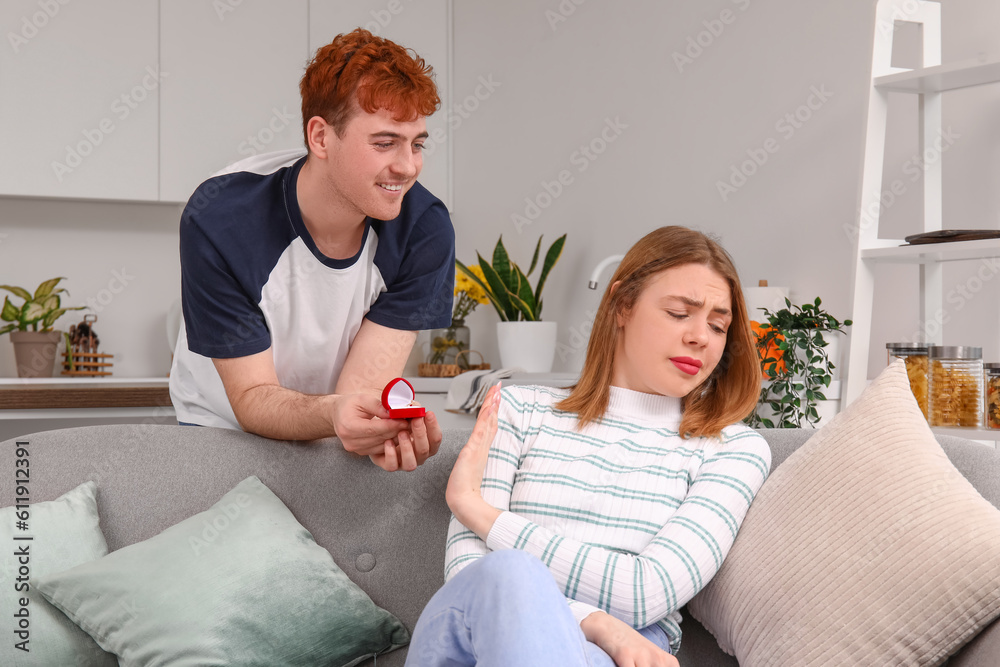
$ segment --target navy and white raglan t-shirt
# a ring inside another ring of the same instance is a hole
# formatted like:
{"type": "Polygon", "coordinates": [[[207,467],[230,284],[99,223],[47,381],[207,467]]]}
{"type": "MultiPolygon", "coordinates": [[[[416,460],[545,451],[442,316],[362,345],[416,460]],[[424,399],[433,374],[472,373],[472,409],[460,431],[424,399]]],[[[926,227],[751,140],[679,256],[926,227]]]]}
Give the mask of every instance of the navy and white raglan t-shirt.
{"type": "Polygon", "coordinates": [[[178,421],[235,429],[240,429],[212,359],[248,356],[271,348],[280,385],[307,394],[332,394],[352,342],[365,318],[392,329],[417,330],[449,326],[454,288],[454,231],[445,205],[416,182],[404,196],[399,217],[388,222],[367,218],[360,251],[349,259],[332,259],[320,253],[303,222],[296,197],[296,182],[307,153],[302,149],[264,154],[238,162],[201,184],[189,201],[181,217],[180,242],[183,318],[170,375],[170,393],[178,421]]]}

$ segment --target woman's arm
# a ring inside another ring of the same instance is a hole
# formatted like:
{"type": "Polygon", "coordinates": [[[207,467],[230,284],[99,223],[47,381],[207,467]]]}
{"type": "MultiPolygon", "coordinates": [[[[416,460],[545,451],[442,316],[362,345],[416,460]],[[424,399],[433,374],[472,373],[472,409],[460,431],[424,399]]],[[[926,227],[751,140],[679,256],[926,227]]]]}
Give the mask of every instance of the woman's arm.
{"type": "Polygon", "coordinates": [[[446,492],[446,498],[453,513],[450,523],[446,545],[445,574],[446,581],[476,559],[489,552],[485,539],[497,517],[508,508],[522,442],[518,434],[516,413],[505,410],[503,415],[499,415],[500,385],[490,389],[485,399],[472,434],[453,467],[446,492]]]}
{"type": "Polygon", "coordinates": [[[548,567],[567,596],[584,604],[571,605],[577,618],[582,620],[596,608],[604,611],[635,628],[642,628],[663,618],[681,607],[706,585],[721,565],[733,542],[750,503],[766,477],[770,464],[770,451],[762,436],[749,429],[738,427],[727,429],[729,434],[701,465],[683,502],[641,553],[633,555],[561,537],[550,530],[508,511],[503,512],[492,525],[486,541],[489,549],[518,548],[537,555],[548,567]]]}

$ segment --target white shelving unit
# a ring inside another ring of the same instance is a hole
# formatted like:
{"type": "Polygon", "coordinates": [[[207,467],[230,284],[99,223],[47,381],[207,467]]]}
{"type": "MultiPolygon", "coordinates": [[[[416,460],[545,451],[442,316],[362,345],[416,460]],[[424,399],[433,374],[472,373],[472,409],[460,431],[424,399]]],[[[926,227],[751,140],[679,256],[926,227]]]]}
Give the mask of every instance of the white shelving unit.
{"type": "MultiPolygon", "coordinates": [[[[943,307],[942,265],[946,262],[1000,257],[1000,239],[908,246],[903,239],[882,239],[878,238],[889,92],[918,95],[919,101],[919,135],[921,153],[940,138],[942,127],[942,95],[947,91],[1000,82],[1000,59],[982,59],[945,65],[941,65],[941,4],[924,0],[879,0],[877,4],[864,158],[859,196],[859,214],[856,223],[857,240],[854,259],[852,325],[841,405],[846,406],[862,392],[866,385],[873,312],[874,265],[878,263],[901,263],[920,266],[920,318],[925,321],[943,307]],[[910,70],[891,67],[893,27],[895,21],[919,23],[922,27],[922,68],[910,70]]],[[[923,232],[943,230],[941,160],[927,162],[923,171],[923,232]]],[[[1000,431],[970,430],[966,438],[1000,440],[1000,431]]]]}

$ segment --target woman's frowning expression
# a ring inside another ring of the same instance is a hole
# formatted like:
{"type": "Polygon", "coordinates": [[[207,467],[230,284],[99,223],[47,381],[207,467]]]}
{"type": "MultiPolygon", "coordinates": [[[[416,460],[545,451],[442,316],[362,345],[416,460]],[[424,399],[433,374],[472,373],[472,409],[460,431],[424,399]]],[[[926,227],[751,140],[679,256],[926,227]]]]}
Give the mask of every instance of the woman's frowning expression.
{"type": "Polygon", "coordinates": [[[651,276],[630,311],[618,316],[619,335],[614,364],[613,385],[633,390],[681,398],[686,396],[710,376],[723,356],[732,315],[731,292],[727,281],[713,269],[700,264],[684,264],[670,268],[651,276]]]}

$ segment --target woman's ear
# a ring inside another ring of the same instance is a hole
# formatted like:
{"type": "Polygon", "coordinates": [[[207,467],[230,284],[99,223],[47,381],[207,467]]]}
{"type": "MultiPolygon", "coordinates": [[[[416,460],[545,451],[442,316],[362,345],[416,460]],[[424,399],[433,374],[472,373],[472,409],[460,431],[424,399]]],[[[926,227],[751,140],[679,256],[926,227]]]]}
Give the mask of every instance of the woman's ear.
{"type": "MultiPolygon", "coordinates": [[[[619,309],[615,308],[615,317],[616,327],[619,328],[623,327],[627,319],[626,314],[619,309]]],[[[622,282],[619,280],[611,284],[608,295],[611,298],[622,282]]]]}

